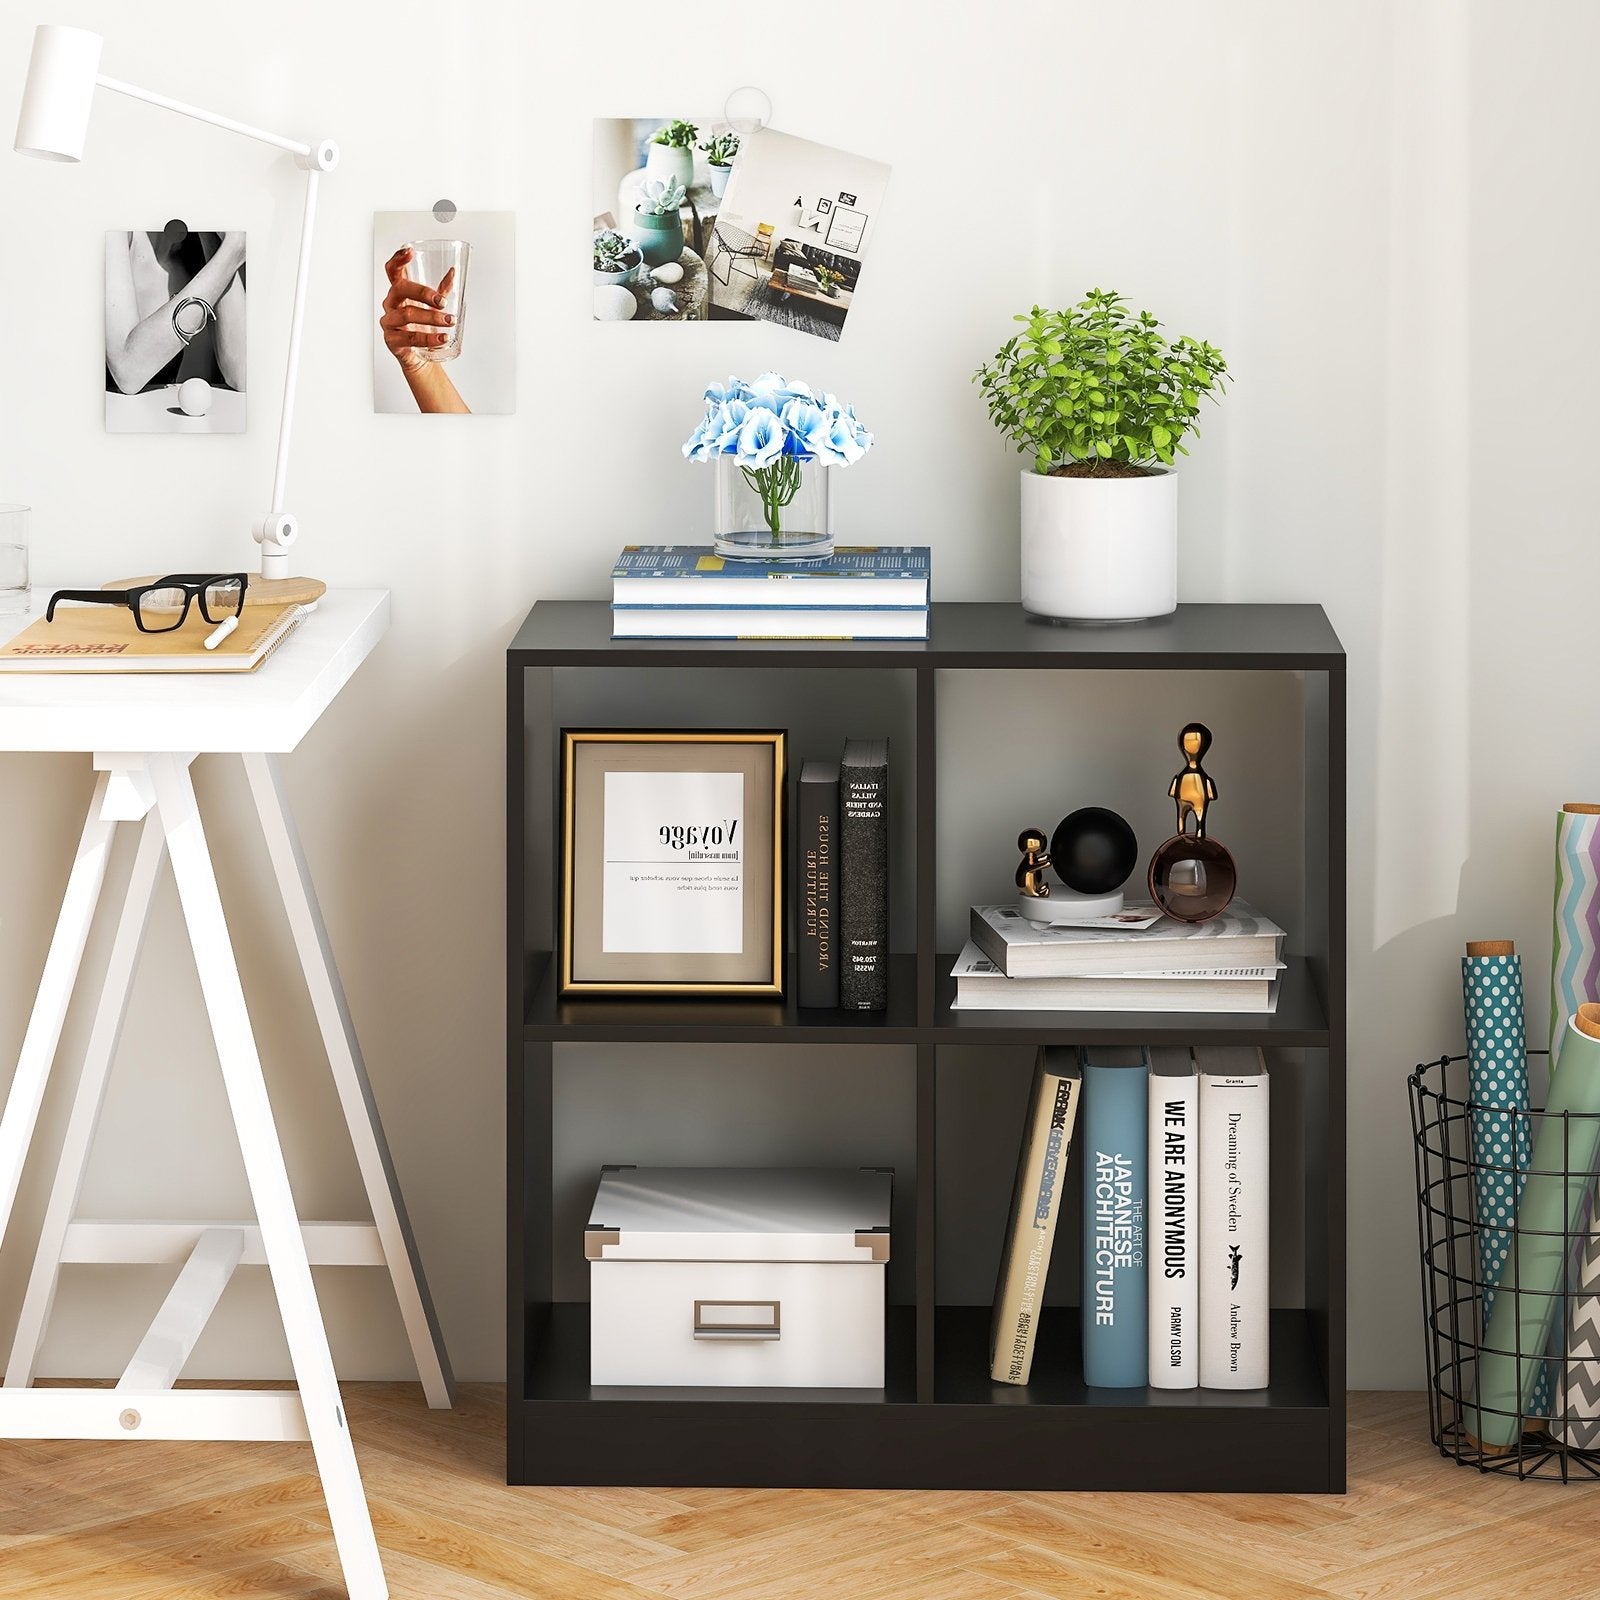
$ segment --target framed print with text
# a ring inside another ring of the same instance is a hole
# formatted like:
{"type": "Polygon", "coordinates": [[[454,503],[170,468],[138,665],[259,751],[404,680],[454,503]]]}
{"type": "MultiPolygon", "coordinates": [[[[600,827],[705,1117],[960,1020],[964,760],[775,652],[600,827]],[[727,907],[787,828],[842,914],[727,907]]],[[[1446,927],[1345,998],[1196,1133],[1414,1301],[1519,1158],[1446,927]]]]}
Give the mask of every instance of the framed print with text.
{"type": "Polygon", "coordinates": [[[562,738],[563,847],[561,993],[781,996],[783,979],[783,807],[787,737],[781,731],[564,730],[562,738]]]}

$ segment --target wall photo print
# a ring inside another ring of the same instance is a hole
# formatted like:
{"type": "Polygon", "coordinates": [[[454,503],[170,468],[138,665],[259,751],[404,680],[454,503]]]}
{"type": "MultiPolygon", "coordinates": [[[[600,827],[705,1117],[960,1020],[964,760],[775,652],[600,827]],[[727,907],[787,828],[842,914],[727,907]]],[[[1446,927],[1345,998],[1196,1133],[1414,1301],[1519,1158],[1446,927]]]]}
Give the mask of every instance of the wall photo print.
{"type": "Polygon", "coordinates": [[[243,433],[246,429],[246,240],[243,231],[192,230],[175,219],[159,230],[117,230],[106,233],[105,286],[105,426],[109,433],[243,433]]]}
{"type": "Polygon", "coordinates": [[[444,223],[431,211],[375,213],[374,220],[374,410],[381,414],[512,414],[516,408],[516,341],[515,212],[460,212],[444,223]]]}
{"type": "Polygon", "coordinates": [[[697,322],[707,319],[709,298],[706,251],[741,144],[741,136],[724,120],[704,117],[597,118],[593,128],[592,187],[593,319],[616,322],[697,322]]]}
{"type": "Polygon", "coordinates": [[[745,136],[717,215],[708,254],[712,319],[774,322],[828,340],[838,341],[857,293],[887,189],[890,167],[841,150],[765,128],[745,136]]]}

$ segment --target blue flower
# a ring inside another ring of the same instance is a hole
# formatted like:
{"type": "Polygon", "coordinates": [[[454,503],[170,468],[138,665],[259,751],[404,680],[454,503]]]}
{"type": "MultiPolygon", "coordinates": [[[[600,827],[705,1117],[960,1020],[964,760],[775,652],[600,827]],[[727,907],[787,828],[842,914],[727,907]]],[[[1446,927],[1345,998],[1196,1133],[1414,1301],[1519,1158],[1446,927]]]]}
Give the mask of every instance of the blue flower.
{"type": "Polygon", "coordinates": [[[787,435],[773,412],[759,407],[750,411],[739,431],[737,457],[742,466],[761,468],[769,465],[783,453],[787,435]]]}
{"type": "Polygon", "coordinates": [[[826,443],[829,454],[841,465],[851,465],[866,453],[867,446],[858,440],[856,429],[848,418],[841,413],[835,412],[829,415],[827,422],[826,443]]]}
{"type": "Polygon", "coordinates": [[[823,421],[823,414],[809,397],[796,396],[787,401],[779,414],[781,422],[787,433],[786,453],[804,460],[811,460],[816,453],[812,441],[814,434],[823,421]]]}
{"type": "Polygon", "coordinates": [[[741,398],[732,398],[719,408],[713,421],[715,429],[716,449],[720,452],[730,452],[736,449],[740,431],[753,409],[741,398]]]}
{"type": "Polygon", "coordinates": [[[704,399],[714,407],[736,398],[744,398],[746,392],[745,385],[736,377],[730,377],[725,386],[714,383],[708,387],[704,393],[704,399]]]}

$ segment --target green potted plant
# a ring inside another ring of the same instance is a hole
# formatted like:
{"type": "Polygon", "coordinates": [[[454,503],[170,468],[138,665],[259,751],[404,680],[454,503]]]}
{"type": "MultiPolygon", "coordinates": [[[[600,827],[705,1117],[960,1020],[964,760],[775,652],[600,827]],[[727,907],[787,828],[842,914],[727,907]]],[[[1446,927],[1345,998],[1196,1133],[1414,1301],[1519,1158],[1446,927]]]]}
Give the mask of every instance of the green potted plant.
{"type": "Polygon", "coordinates": [[[638,246],[613,229],[602,229],[593,234],[593,267],[594,283],[598,285],[626,285],[636,279],[643,257],[638,246]]]}
{"type": "Polygon", "coordinates": [[[699,145],[699,149],[706,154],[713,194],[719,198],[724,196],[732,164],[740,149],[740,140],[737,132],[727,131],[713,136],[699,145]]]}
{"type": "Polygon", "coordinates": [[[674,178],[686,192],[693,183],[694,151],[698,130],[696,124],[680,119],[673,119],[657,130],[652,137],[646,160],[645,178],[663,181],[674,178]]]}
{"type": "Polygon", "coordinates": [[[1176,461],[1196,428],[1201,402],[1222,392],[1227,369],[1219,349],[1185,335],[1169,342],[1150,312],[1131,313],[1116,291],[1094,289],[1067,311],[1033,310],[1015,318],[1025,326],[976,372],[993,424],[1034,461],[1022,474],[1021,521],[1022,604],[1029,614],[1055,621],[1141,619],[1169,613],[1176,608],[1176,461]]]}
{"type": "Polygon", "coordinates": [[[633,240],[638,246],[645,264],[654,267],[677,261],[685,248],[680,211],[685,195],[684,188],[674,180],[647,179],[642,186],[629,231],[633,240]]]}
{"type": "Polygon", "coordinates": [[[844,281],[843,273],[823,265],[816,265],[813,270],[822,293],[830,297],[837,297],[838,292],[844,281]]]}

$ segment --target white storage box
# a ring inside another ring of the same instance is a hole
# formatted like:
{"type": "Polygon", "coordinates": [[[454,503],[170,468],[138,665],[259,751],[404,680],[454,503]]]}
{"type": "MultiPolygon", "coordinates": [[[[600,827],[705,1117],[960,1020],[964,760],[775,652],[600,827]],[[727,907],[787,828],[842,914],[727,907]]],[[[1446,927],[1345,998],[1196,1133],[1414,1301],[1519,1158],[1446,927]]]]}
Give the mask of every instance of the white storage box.
{"type": "Polygon", "coordinates": [[[585,1234],[591,1289],[591,1383],[598,1385],[882,1388],[884,1384],[885,1263],[889,1259],[892,1171],[874,1169],[739,1169],[606,1167],[585,1234]]]}

